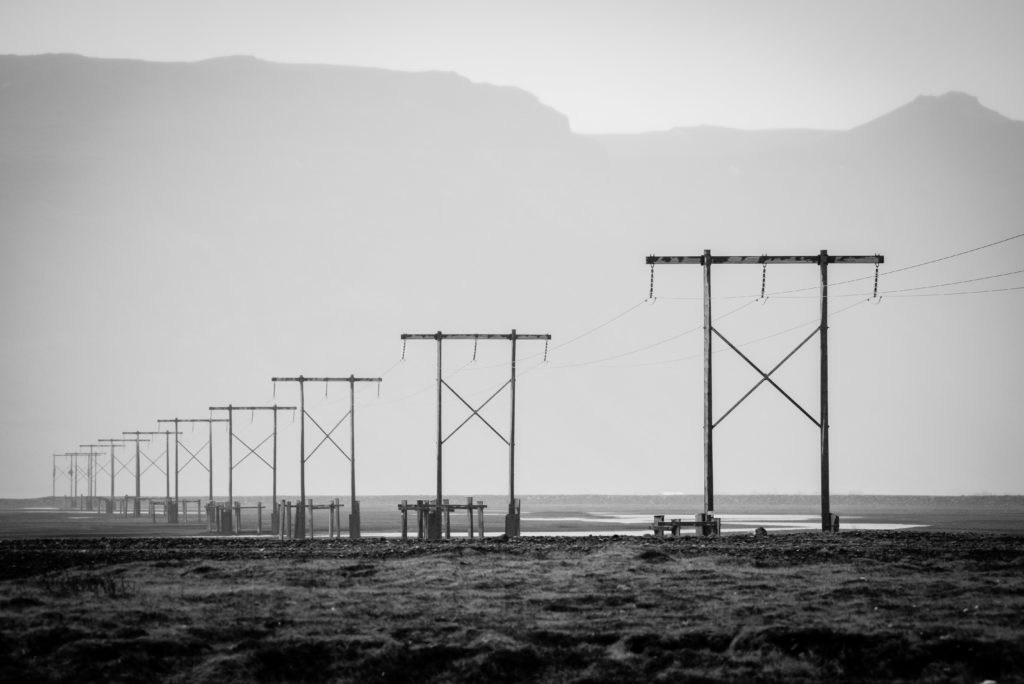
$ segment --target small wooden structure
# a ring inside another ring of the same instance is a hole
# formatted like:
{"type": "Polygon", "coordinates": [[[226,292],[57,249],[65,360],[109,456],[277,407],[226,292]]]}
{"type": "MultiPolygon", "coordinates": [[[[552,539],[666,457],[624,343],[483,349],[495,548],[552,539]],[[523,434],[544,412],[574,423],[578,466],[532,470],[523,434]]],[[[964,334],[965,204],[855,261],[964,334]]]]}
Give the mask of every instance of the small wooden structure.
{"type": "Polygon", "coordinates": [[[709,514],[695,514],[694,520],[684,520],[680,518],[672,518],[666,522],[665,515],[654,515],[654,520],[649,526],[657,537],[664,537],[667,530],[672,537],[679,537],[683,527],[692,527],[703,536],[721,535],[721,519],[709,514]]]}
{"type": "Polygon", "coordinates": [[[328,538],[342,538],[341,510],[344,506],[337,498],[325,504],[315,504],[312,499],[306,500],[304,507],[301,501],[297,502],[282,500],[277,506],[277,518],[280,522],[278,535],[280,539],[315,538],[315,529],[314,510],[326,510],[328,514],[328,538]],[[301,512],[304,525],[297,525],[293,522],[299,518],[301,512]]]}
{"type": "Polygon", "coordinates": [[[169,523],[189,523],[189,503],[194,503],[194,515],[197,523],[202,521],[202,513],[203,507],[200,499],[190,500],[183,499],[177,500],[171,499],[150,499],[148,503],[149,514],[152,522],[157,522],[158,515],[169,523]]]}
{"type": "MultiPolygon", "coordinates": [[[[451,515],[454,510],[466,510],[468,514],[468,537],[472,539],[475,535],[474,522],[474,511],[477,516],[477,527],[479,531],[479,538],[484,538],[484,510],[487,506],[483,501],[475,502],[473,497],[468,497],[466,504],[452,504],[447,498],[442,501],[441,511],[443,516],[444,539],[451,539],[451,515]]],[[[429,525],[429,517],[437,511],[438,507],[433,500],[417,500],[415,504],[409,504],[407,500],[403,500],[397,507],[402,516],[402,540],[408,539],[408,515],[410,510],[416,512],[417,520],[417,539],[435,538],[430,534],[429,525]]],[[[516,511],[519,507],[519,501],[515,500],[516,511]]]]}

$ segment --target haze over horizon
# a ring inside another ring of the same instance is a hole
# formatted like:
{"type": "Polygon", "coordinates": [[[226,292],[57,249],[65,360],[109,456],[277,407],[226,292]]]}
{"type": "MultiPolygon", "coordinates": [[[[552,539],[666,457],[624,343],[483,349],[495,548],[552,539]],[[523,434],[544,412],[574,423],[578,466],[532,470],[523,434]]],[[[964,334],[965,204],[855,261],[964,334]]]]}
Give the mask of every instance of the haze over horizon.
{"type": "MultiPolygon", "coordinates": [[[[368,387],[358,393],[361,493],[432,492],[435,353],[433,342],[399,342],[401,332],[552,333],[548,360],[539,344],[522,342],[517,417],[517,490],[524,493],[700,492],[700,273],[686,266],[657,267],[654,300],[648,302],[647,254],[817,254],[885,254],[880,301],[869,307],[873,268],[831,267],[832,492],[924,494],[1024,494],[1022,366],[1017,360],[1024,253],[1024,131],[1020,71],[1016,45],[1004,39],[1017,6],[1002,3],[962,16],[969,4],[894,3],[883,6],[784,2],[773,19],[743,3],[745,34],[773,40],[731,45],[738,61],[772,76],[756,87],[718,60],[663,61],[662,86],[687,66],[719,90],[667,90],[642,80],[621,91],[642,66],[632,58],[670,45],[667,28],[697,16],[728,29],[732,15],[660,3],[594,5],[604,33],[574,33],[545,6],[495,4],[491,15],[468,3],[442,3],[430,22],[404,3],[375,3],[409,11],[390,18],[367,5],[309,3],[292,15],[271,4],[202,3],[152,4],[145,10],[116,2],[63,4],[47,17],[32,3],[0,3],[0,52],[24,55],[0,57],[0,269],[2,453],[7,472],[0,496],[48,494],[50,455],[127,430],[156,430],[157,418],[205,416],[210,405],[296,403],[296,388],[269,383],[272,375],[384,375],[381,399],[368,387]],[[857,40],[896,20],[911,22],[929,49],[890,63],[893,27],[874,44],[857,40]],[[353,68],[296,64],[337,47],[325,38],[340,20],[352,55],[353,68]],[[847,57],[876,76],[873,83],[826,72],[836,45],[857,46],[847,57]],[[547,76],[507,50],[536,23],[547,76]],[[833,26],[851,14],[839,41],[822,41],[822,16],[833,26]],[[635,47],[591,59],[612,34],[635,47]],[[759,51],[790,49],[791,72],[759,51]],[[455,15],[466,21],[432,35],[429,28],[455,15]],[[598,73],[619,55],[624,73],[598,73]],[[783,32],[778,23],[799,10],[802,19],[783,32]],[[636,135],[582,135],[618,129],[647,131],[636,135]],[[461,35],[442,60],[443,36],[461,35]],[[771,92],[773,107],[750,107],[771,92]],[[956,29],[965,42],[942,43],[956,29]]],[[[772,389],[763,386],[715,433],[718,493],[816,493],[817,431],[772,389]]],[[[768,267],[766,302],[756,303],[763,272],[751,266],[715,270],[715,312],[724,333],[769,369],[814,328],[816,269],[768,267]]],[[[502,492],[508,474],[504,444],[473,420],[446,448],[445,492],[502,492]]],[[[446,343],[444,375],[475,404],[501,386],[507,372],[507,342],[446,343]]],[[[817,403],[816,344],[812,343],[772,376],[813,414],[817,403]]],[[[758,376],[716,342],[716,416],[749,388],[758,376]]],[[[346,491],[346,465],[333,453],[312,464],[314,493],[346,491]]],[[[348,406],[346,391],[308,389],[312,409],[333,425],[348,406]]],[[[280,491],[295,491],[296,425],[285,420],[280,491]]],[[[236,475],[236,495],[265,491],[267,475],[253,458],[236,475]]],[[[499,395],[483,413],[500,428],[507,422],[507,397],[499,395]]],[[[466,417],[463,405],[448,396],[444,419],[449,430],[466,417]]],[[[253,445],[268,428],[257,414],[239,428],[253,445]]],[[[143,495],[163,493],[162,475],[149,471],[143,495]]],[[[192,467],[189,489],[205,481],[192,467]]]]}

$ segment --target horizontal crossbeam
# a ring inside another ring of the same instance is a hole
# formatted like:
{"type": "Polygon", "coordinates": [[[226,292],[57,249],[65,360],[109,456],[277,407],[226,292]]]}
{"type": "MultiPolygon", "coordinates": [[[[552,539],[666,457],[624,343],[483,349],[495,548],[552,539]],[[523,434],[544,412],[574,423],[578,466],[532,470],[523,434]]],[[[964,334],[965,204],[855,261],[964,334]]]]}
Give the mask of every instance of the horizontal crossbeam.
{"type": "MultiPolygon", "coordinates": [[[[777,256],[762,255],[758,256],[710,256],[710,264],[820,264],[822,260],[821,255],[797,256],[777,256]]],[[[669,264],[705,265],[705,259],[704,255],[694,256],[652,256],[646,257],[646,263],[650,265],[669,264]]],[[[880,255],[828,255],[825,260],[830,264],[860,264],[864,263],[879,264],[884,263],[884,257],[880,255]]]]}
{"type": "Polygon", "coordinates": [[[404,340],[415,339],[455,339],[466,340],[471,339],[475,340],[484,339],[509,340],[551,340],[550,334],[481,334],[453,334],[431,333],[429,334],[402,334],[400,338],[404,340]]]}
{"type": "Polygon", "coordinates": [[[214,406],[209,407],[209,410],[226,410],[230,411],[239,410],[247,411],[264,410],[271,410],[275,411],[280,410],[296,410],[297,407],[293,406],[236,406],[231,405],[218,407],[214,406]]]}
{"type": "Polygon", "coordinates": [[[296,377],[272,377],[272,382],[284,382],[288,381],[295,382],[382,382],[382,378],[376,377],[366,377],[366,378],[350,376],[351,377],[309,377],[300,376],[296,377]]]}

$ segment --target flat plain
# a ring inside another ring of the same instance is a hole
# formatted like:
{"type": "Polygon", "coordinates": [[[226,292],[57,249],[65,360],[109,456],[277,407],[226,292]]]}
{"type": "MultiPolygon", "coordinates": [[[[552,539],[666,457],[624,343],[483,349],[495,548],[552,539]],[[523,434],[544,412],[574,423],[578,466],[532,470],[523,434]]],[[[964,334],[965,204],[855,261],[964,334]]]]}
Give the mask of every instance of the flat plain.
{"type": "Polygon", "coordinates": [[[1024,681],[1024,535],[904,531],[813,533],[668,538],[611,536],[462,539],[434,542],[382,538],[284,541],[268,537],[155,536],[11,538],[0,541],[0,681],[286,681],[419,682],[876,681],[1024,681]]]}

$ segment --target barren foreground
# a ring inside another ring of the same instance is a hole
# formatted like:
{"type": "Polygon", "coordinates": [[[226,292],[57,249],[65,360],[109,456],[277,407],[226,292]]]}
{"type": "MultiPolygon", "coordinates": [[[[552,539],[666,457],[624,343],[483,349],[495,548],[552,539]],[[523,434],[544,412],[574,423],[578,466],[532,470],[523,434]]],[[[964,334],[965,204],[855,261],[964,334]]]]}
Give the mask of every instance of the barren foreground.
{"type": "Polygon", "coordinates": [[[0,541],[0,681],[543,681],[822,681],[827,680],[1024,681],[1024,536],[905,532],[668,539],[614,537],[501,539],[430,542],[351,540],[284,542],[271,539],[175,538],[25,539],[0,541]]]}

